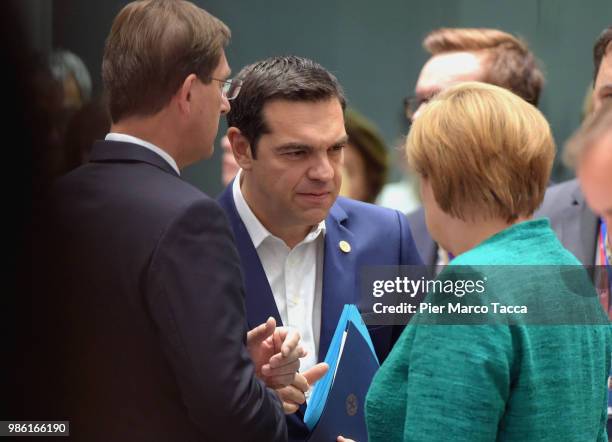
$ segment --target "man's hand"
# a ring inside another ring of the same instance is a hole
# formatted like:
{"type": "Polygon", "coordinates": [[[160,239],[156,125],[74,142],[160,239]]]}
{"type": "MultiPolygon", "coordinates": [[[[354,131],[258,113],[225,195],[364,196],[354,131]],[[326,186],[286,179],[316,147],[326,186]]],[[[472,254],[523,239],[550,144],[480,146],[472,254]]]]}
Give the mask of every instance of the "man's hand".
{"type": "Polygon", "coordinates": [[[304,357],[307,352],[299,345],[300,335],[296,330],[291,332],[284,328],[276,328],[276,320],[271,316],[267,321],[247,333],[247,347],[256,369],[256,375],[271,388],[281,388],[292,384],[299,367],[299,358],[304,357]]]}
{"type": "Polygon", "coordinates": [[[329,366],[325,363],[319,363],[302,373],[296,373],[294,382],[289,386],[276,390],[282,401],[285,414],[291,414],[297,411],[300,405],[306,401],[306,394],[310,388],[314,384],[327,373],[329,366]]]}

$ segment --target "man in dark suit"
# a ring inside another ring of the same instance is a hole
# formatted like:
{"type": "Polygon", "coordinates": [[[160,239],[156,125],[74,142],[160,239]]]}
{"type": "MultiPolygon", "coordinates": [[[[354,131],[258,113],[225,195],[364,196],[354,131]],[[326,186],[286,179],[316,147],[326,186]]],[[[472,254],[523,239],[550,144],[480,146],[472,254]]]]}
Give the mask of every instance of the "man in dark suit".
{"type": "Polygon", "coordinates": [[[582,193],[578,180],[574,179],[569,181],[551,186],[546,192],[544,201],[541,207],[535,212],[534,217],[546,217],[550,219],[551,226],[564,246],[578,258],[583,265],[595,265],[597,239],[598,235],[599,219],[588,206],[582,193]]]}
{"type": "MultiPolygon", "coordinates": [[[[219,198],[234,231],[245,277],[248,324],[256,324],[269,316],[275,316],[277,323],[299,330],[304,348],[310,353],[301,363],[305,370],[324,359],[344,304],[358,304],[364,314],[369,309],[361,303],[359,282],[362,270],[368,266],[419,265],[420,261],[405,217],[399,212],[344,198],[337,198],[340,186],[343,149],[347,142],[343,113],[345,105],[343,92],[335,77],[317,63],[299,56],[269,58],[244,68],[236,77],[243,81],[241,92],[228,115],[228,135],[235,158],[242,170],[219,198]]],[[[401,327],[382,326],[369,329],[380,362],[384,360],[401,331],[401,327]]],[[[303,422],[303,409],[288,418],[290,440],[306,440],[309,431],[303,422]]]]}
{"type": "MultiPolygon", "coordinates": [[[[466,81],[480,81],[493,84],[510,90],[537,107],[544,76],[537,65],[535,57],[525,42],[508,33],[495,29],[473,28],[443,28],[430,32],[423,41],[423,46],[431,56],[422,69],[415,88],[415,96],[406,99],[406,116],[412,121],[424,109],[431,98],[449,86],[466,81]]],[[[409,221],[418,250],[425,265],[448,264],[449,257],[446,251],[440,249],[427,230],[424,211],[421,207],[407,216],[409,221]]]]}
{"type": "Polygon", "coordinates": [[[230,71],[224,52],[231,32],[221,21],[187,1],[149,0],[127,4],[115,19],[105,47],[102,72],[112,120],[111,133],[93,146],[90,162],[60,179],[53,191],[43,229],[48,235],[35,259],[35,269],[48,271],[38,287],[40,302],[34,315],[41,345],[31,353],[33,372],[31,399],[45,412],[30,417],[70,419],[70,434],[75,440],[106,441],[286,440],[286,426],[281,403],[276,393],[255,376],[256,369],[272,385],[280,387],[293,383],[300,353],[295,334],[281,342],[287,334],[272,333],[273,320],[247,337],[241,270],[238,256],[226,218],[217,203],[180,178],[181,168],[211,155],[220,115],[229,111],[229,101],[239,93],[239,83],[228,79],[230,71]],[[42,399],[41,390],[51,395],[42,399]]]}
{"type": "MultiPolygon", "coordinates": [[[[565,247],[569,250],[585,265],[602,264],[598,258],[597,245],[601,242],[600,233],[600,220],[587,205],[578,180],[574,179],[551,187],[547,190],[542,207],[536,212],[535,216],[550,218],[552,227],[565,247]]],[[[612,94],[612,27],[608,27],[600,35],[593,48],[594,75],[593,104],[593,111],[597,112],[612,94]]],[[[575,156],[571,144],[568,148],[570,156],[575,156]]]]}

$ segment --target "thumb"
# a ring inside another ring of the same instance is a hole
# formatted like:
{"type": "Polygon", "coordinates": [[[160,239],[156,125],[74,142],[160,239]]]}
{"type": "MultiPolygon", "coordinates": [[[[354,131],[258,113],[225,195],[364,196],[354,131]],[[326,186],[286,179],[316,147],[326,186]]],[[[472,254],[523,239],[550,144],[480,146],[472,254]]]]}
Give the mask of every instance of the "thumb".
{"type": "Polygon", "coordinates": [[[252,343],[258,341],[263,341],[267,338],[273,334],[276,327],[276,322],[273,317],[269,317],[267,321],[251,330],[247,334],[247,343],[252,343]]]}
{"type": "Polygon", "coordinates": [[[315,365],[308,370],[301,373],[306,379],[309,385],[311,386],[324,376],[327,372],[329,368],[328,364],[323,362],[315,365]]]}

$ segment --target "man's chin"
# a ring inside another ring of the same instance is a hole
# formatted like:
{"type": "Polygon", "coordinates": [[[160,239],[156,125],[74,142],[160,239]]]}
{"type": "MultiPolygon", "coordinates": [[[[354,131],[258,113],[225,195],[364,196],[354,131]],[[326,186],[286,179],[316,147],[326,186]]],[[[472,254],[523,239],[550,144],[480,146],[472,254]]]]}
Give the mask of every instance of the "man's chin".
{"type": "Polygon", "coordinates": [[[306,224],[311,225],[315,225],[326,219],[329,213],[329,208],[311,208],[306,210],[302,214],[302,218],[306,224]]]}

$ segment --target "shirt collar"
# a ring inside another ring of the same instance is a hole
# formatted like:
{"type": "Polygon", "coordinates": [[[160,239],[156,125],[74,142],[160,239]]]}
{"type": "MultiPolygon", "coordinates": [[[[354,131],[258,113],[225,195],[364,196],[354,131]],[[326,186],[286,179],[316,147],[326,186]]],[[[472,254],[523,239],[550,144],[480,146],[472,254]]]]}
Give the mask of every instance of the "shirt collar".
{"type": "Polygon", "coordinates": [[[127,134],[115,133],[111,132],[106,135],[105,140],[112,141],[126,142],[139,145],[148,149],[152,151],[162,157],[177,173],[180,177],[180,172],[176,162],[168,153],[159,147],[151,143],[136,137],[127,134]]]}
{"type": "MultiPolygon", "coordinates": [[[[232,191],[235,204],[239,215],[243,222],[256,249],[269,237],[281,240],[269,232],[261,223],[255,215],[245,200],[240,187],[240,183],[242,170],[240,169],[234,179],[232,186],[232,191]]],[[[315,225],[300,244],[314,241],[321,233],[325,234],[326,230],[325,220],[322,221],[315,225]]]]}

